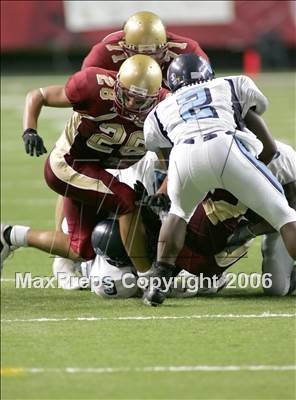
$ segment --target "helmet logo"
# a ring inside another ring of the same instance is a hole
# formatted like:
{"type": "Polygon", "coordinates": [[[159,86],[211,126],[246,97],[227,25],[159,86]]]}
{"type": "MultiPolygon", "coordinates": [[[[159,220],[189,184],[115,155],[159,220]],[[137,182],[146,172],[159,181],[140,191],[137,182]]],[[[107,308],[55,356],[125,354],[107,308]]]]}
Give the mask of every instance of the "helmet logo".
{"type": "Polygon", "coordinates": [[[148,92],[148,89],[146,88],[141,88],[134,85],[131,85],[129,89],[129,92],[132,93],[142,96],[146,96],[148,92]]]}
{"type": "Polygon", "coordinates": [[[157,50],[157,46],[154,44],[147,45],[143,44],[139,44],[138,47],[138,52],[140,53],[151,52],[155,52],[157,50]]]}
{"type": "Polygon", "coordinates": [[[177,77],[175,73],[171,73],[170,78],[171,82],[175,85],[177,85],[179,83],[180,79],[180,77],[177,77]]]}
{"type": "Polygon", "coordinates": [[[192,72],[190,73],[191,79],[199,79],[201,77],[201,73],[199,72],[193,71],[195,72],[192,72]]]}

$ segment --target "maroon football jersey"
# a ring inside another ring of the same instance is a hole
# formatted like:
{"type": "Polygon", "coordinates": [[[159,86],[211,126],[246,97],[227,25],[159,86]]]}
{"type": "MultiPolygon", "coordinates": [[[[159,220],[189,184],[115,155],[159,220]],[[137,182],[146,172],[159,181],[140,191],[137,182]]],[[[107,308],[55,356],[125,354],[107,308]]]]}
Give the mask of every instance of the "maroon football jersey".
{"type": "MultiPolygon", "coordinates": [[[[125,53],[122,46],[123,42],[123,31],[119,31],[110,34],[99,43],[94,46],[86,57],[83,62],[82,69],[92,66],[100,67],[106,69],[118,71],[121,65],[128,57],[125,53]]],[[[168,50],[167,54],[162,65],[162,69],[164,82],[166,86],[166,76],[168,67],[172,60],[180,54],[189,53],[194,53],[208,60],[206,53],[201,48],[197,42],[189,38],[184,37],[168,32],[167,31],[168,50]]]]}
{"type": "MultiPolygon", "coordinates": [[[[103,168],[126,168],[140,159],[146,152],[145,143],[143,133],[143,123],[126,119],[117,114],[114,108],[114,86],[116,75],[116,71],[109,71],[101,68],[91,67],[78,72],[71,76],[66,85],[65,91],[68,98],[73,106],[73,110],[79,113],[79,116],[74,116],[69,124],[72,132],[67,137],[70,147],[69,152],[73,159],[97,160],[103,168]]],[[[166,89],[161,89],[160,101],[164,99],[167,93],[166,89]]]]}

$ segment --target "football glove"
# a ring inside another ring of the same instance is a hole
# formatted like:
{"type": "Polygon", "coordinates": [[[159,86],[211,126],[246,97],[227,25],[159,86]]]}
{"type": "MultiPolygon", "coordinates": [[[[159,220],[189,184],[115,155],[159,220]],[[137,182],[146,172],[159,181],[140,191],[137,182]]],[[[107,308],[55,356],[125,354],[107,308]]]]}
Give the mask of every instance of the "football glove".
{"type": "Polygon", "coordinates": [[[147,242],[148,254],[152,255],[156,255],[157,249],[158,237],[161,225],[161,222],[158,216],[152,208],[144,204],[144,200],[148,198],[148,193],[146,189],[142,183],[138,179],[134,185],[134,189],[136,193],[136,205],[141,208],[141,215],[144,225],[146,233],[148,239],[147,242]]]}
{"type": "Polygon", "coordinates": [[[140,206],[146,206],[159,209],[157,210],[160,211],[168,211],[171,203],[169,198],[166,194],[162,193],[157,193],[152,195],[148,195],[148,193],[145,187],[138,179],[134,185],[134,189],[136,193],[136,204],[140,206]]]}
{"type": "Polygon", "coordinates": [[[136,200],[139,202],[143,201],[144,198],[148,197],[148,193],[143,183],[138,180],[137,179],[135,185],[134,183],[134,188],[136,195],[136,200]]]}
{"type": "Polygon", "coordinates": [[[232,234],[228,237],[226,245],[224,249],[225,252],[231,253],[239,247],[243,245],[250,240],[255,238],[256,236],[250,229],[248,225],[243,225],[237,227],[232,234]]]}
{"type": "Polygon", "coordinates": [[[143,200],[145,204],[149,206],[150,207],[155,207],[161,211],[169,211],[171,203],[171,202],[167,194],[161,193],[156,193],[156,194],[148,196],[143,200]]]}
{"type": "Polygon", "coordinates": [[[47,151],[43,143],[43,139],[39,136],[36,130],[31,128],[29,128],[24,131],[22,138],[23,137],[25,148],[26,153],[32,155],[30,156],[34,156],[34,152],[35,153],[37,157],[45,153],[47,153],[47,151]]]}

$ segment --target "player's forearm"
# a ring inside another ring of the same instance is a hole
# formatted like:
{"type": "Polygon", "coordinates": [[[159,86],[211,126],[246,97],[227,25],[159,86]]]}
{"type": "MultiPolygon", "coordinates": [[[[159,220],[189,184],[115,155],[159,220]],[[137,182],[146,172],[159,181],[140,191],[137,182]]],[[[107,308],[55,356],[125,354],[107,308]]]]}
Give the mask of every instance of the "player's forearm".
{"type": "Polygon", "coordinates": [[[157,191],[158,194],[162,193],[163,194],[167,194],[167,178],[168,180],[167,176],[166,176],[160,187],[157,191]]]}
{"type": "Polygon", "coordinates": [[[71,103],[67,97],[65,91],[65,87],[61,85],[54,85],[34,90],[28,93],[26,98],[24,114],[23,120],[23,124],[24,130],[28,128],[37,129],[37,124],[39,115],[43,106],[54,107],[60,108],[63,107],[72,107],[71,103]]]}
{"type": "Polygon", "coordinates": [[[161,262],[168,263],[173,265],[184,244],[186,232],[186,222],[181,218],[173,214],[168,214],[168,216],[163,223],[159,234],[157,254],[157,262],[161,262]]]}
{"type": "Polygon", "coordinates": [[[28,93],[26,99],[24,112],[23,119],[23,130],[25,130],[29,128],[37,130],[37,126],[38,118],[40,114],[42,107],[44,104],[44,99],[39,88],[28,93]]]}
{"type": "Polygon", "coordinates": [[[263,144],[263,150],[259,156],[259,160],[263,162],[264,164],[268,164],[273,158],[277,154],[277,149],[276,144],[264,120],[257,114],[253,110],[249,110],[245,117],[245,122],[248,129],[252,131],[263,144]]]}

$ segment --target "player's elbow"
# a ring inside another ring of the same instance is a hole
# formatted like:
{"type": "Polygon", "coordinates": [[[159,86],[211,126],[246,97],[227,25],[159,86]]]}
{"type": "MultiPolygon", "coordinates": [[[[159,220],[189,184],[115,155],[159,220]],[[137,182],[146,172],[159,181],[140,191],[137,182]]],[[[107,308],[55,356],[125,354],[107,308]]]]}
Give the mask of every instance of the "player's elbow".
{"type": "Polygon", "coordinates": [[[26,104],[29,105],[43,105],[44,103],[44,99],[40,90],[41,89],[35,89],[27,93],[26,98],[26,104]]]}
{"type": "Polygon", "coordinates": [[[290,286],[284,283],[285,284],[278,284],[274,282],[271,287],[263,287],[264,294],[268,296],[273,296],[282,297],[287,295],[289,291],[289,288],[290,286]]]}

